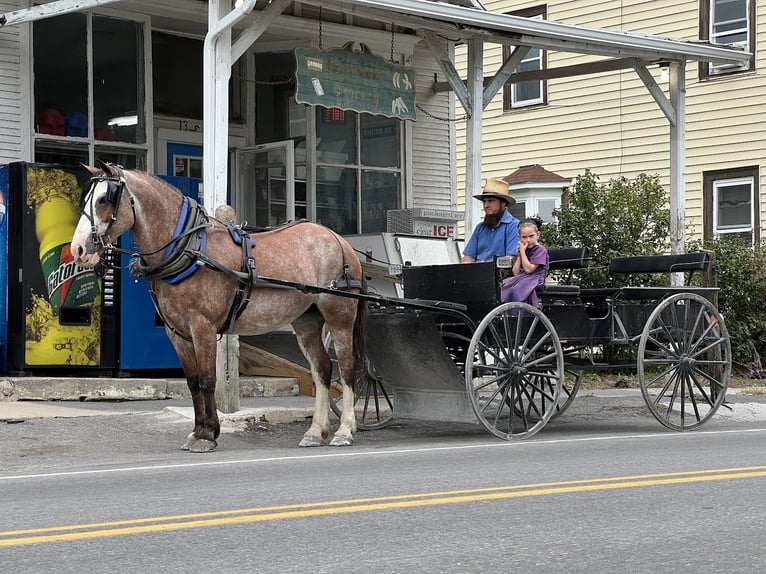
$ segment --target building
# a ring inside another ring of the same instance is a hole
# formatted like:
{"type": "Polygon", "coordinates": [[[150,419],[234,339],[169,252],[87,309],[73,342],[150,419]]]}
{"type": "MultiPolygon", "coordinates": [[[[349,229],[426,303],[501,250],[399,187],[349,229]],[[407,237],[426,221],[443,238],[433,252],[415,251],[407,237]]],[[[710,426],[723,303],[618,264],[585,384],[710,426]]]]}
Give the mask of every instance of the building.
{"type": "MultiPolygon", "coordinates": [[[[369,238],[387,230],[387,214],[411,208],[422,214],[466,210],[466,227],[477,221],[478,205],[458,204],[458,190],[477,194],[487,173],[504,177],[520,166],[538,164],[568,179],[574,167],[614,149],[614,141],[601,142],[598,130],[567,148],[554,143],[555,130],[588,116],[579,112],[543,121],[535,132],[536,115],[550,112],[553,92],[544,104],[506,114],[498,96],[521,60],[550,50],[549,62],[573,63],[557,73],[572,104],[582,74],[604,79],[603,91],[624,97],[626,88],[604,71],[632,67],[648,85],[664,114],[675,119],[670,130],[671,211],[683,195],[684,91],[679,72],[687,62],[718,62],[731,66],[742,65],[750,54],[691,41],[586,27],[500,13],[498,4],[485,11],[479,0],[237,0],[55,0],[38,4],[25,0],[0,0],[0,163],[33,162],[73,167],[102,160],[194,182],[210,212],[223,203],[233,204],[239,218],[255,225],[272,225],[302,217],[323,223],[348,237],[370,261],[380,256],[365,249],[369,238]],[[514,138],[534,160],[508,161],[521,147],[511,146],[503,126],[507,114],[518,118],[531,135],[514,138]],[[667,62],[675,97],[660,97],[650,71],[667,62]],[[461,55],[469,70],[463,83],[457,72],[461,55]],[[494,75],[485,87],[485,50],[487,67],[494,75]],[[555,147],[562,156],[538,158],[555,147]],[[463,137],[463,150],[458,157],[458,134],[463,137]],[[466,124],[454,121],[464,112],[466,124]],[[458,166],[465,175],[458,183],[458,166]]],[[[606,94],[579,93],[594,123],[606,94]]],[[[4,250],[0,264],[9,277],[27,277],[22,268],[9,270],[4,250]]],[[[529,103],[535,95],[514,88],[517,100],[529,103]]],[[[4,330],[0,324],[0,371],[5,347],[4,330]]],[[[612,137],[616,123],[611,117],[604,130],[612,137]]],[[[8,237],[8,250],[15,249],[20,237],[8,237]]],[[[444,225],[424,225],[422,229],[443,229],[444,225]]],[[[5,285],[0,282],[0,298],[5,298],[5,285]]],[[[25,248],[37,251],[33,238],[25,248]]],[[[15,300],[11,306],[17,311],[24,306],[15,300]]],[[[150,316],[151,327],[162,329],[150,316]]]]}
{"type": "MultiPolygon", "coordinates": [[[[626,1],[551,0],[547,2],[490,0],[484,3],[488,10],[575,25],[703,41],[740,47],[754,55],[741,64],[687,62],[684,68],[685,104],[685,140],[683,166],[685,224],[683,232],[686,239],[707,239],[733,233],[745,236],[755,244],[764,238],[766,127],[766,78],[758,73],[766,46],[766,14],[756,9],[754,0],[626,1]]],[[[482,171],[490,177],[504,177],[521,166],[536,164],[570,179],[589,168],[605,181],[621,175],[631,178],[640,173],[658,174],[666,190],[672,186],[671,156],[668,152],[669,122],[636,70],[629,68],[564,78],[549,74],[554,70],[594,61],[589,55],[532,49],[515,71],[549,71],[548,77],[506,84],[485,110],[482,146],[482,171]]],[[[664,61],[648,68],[662,92],[670,97],[671,86],[664,61]]],[[[493,46],[485,49],[485,65],[491,68],[507,56],[507,48],[493,46]]],[[[462,165],[467,131],[464,124],[458,124],[459,183],[463,181],[462,165]]]]}

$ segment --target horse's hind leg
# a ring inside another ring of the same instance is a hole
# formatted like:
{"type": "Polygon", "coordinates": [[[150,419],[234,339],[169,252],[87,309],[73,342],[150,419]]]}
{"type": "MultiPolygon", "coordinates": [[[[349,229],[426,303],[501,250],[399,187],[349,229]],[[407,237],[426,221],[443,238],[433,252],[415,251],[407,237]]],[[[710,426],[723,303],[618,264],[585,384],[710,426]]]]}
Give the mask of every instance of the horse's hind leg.
{"type": "Polygon", "coordinates": [[[315,386],[315,405],[312,423],[300,442],[298,446],[321,446],[329,434],[330,426],[330,418],[329,393],[332,365],[322,340],[322,328],[324,321],[322,317],[317,311],[306,313],[292,323],[300,347],[310,364],[312,376],[315,386]]]}
{"type": "Polygon", "coordinates": [[[179,338],[176,334],[169,333],[170,338],[176,350],[183,367],[193,404],[195,421],[194,429],[188,436],[182,448],[191,452],[200,453],[213,451],[217,446],[217,441],[220,431],[220,424],[218,419],[214,393],[215,389],[215,343],[213,349],[212,359],[199,361],[204,357],[200,353],[200,349],[195,349],[191,343],[179,338]],[[212,360],[213,367],[212,373],[200,369],[199,365],[209,365],[212,360]]]}

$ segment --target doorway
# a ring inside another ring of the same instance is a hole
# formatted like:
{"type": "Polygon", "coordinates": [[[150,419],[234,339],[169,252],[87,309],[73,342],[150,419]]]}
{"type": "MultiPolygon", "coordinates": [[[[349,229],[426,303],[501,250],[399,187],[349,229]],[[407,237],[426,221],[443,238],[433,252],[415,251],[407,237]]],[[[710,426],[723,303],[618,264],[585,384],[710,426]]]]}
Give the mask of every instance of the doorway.
{"type": "Polygon", "coordinates": [[[237,188],[235,208],[240,219],[258,227],[270,227],[297,219],[307,218],[306,185],[305,179],[296,183],[294,172],[295,158],[294,141],[287,140],[238,149],[236,155],[237,188]]]}

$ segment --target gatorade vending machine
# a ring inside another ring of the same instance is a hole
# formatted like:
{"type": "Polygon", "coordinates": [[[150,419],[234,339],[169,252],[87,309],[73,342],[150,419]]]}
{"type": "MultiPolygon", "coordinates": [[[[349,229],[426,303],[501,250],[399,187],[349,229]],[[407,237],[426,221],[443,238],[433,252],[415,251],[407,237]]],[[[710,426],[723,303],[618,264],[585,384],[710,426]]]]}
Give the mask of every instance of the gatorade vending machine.
{"type": "Polygon", "coordinates": [[[70,242],[79,218],[78,205],[80,194],[90,176],[86,170],[20,162],[7,165],[8,191],[6,198],[8,237],[8,334],[7,372],[34,372],[44,370],[114,370],[117,360],[117,344],[115,300],[117,278],[112,270],[102,279],[93,271],[74,263],[70,250],[70,242]]]}

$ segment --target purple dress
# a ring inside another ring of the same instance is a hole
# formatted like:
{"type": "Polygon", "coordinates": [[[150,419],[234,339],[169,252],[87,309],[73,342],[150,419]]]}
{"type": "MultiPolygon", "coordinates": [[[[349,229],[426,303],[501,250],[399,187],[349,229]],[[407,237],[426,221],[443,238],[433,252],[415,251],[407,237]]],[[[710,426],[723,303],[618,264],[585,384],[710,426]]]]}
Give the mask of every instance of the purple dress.
{"type": "Polygon", "coordinates": [[[535,288],[544,282],[548,270],[549,258],[547,250],[543,245],[538,244],[526,250],[527,257],[530,263],[537,264],[537,268],[531,274],[527,274],[522,267],[519,275],[512,276],[503,280],[501,291],[501,302],[503,303],[515,301],[527,303],[535,307],[539,307],[539,303],[535,288]]]}

